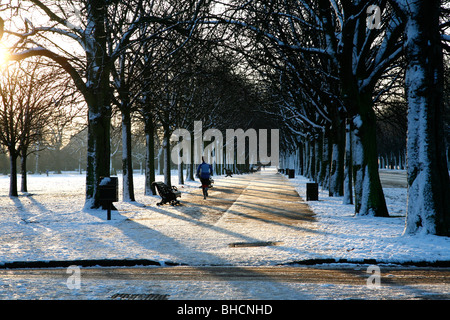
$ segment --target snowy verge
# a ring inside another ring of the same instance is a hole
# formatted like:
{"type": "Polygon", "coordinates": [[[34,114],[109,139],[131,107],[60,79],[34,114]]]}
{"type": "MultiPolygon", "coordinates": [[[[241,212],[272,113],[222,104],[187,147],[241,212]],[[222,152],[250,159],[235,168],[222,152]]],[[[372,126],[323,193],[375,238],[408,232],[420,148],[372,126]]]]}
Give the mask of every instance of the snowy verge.
{"type": "MultiPolygon", "coordinates": [[[[311,209],[315,212],[318,226],[317,234],[308,241],[316,244],[315,254],[322,259],[332,258],[338,261],[373,261],[389,263],[399,263],[408,264],[415,261],[419,266],[421,262],[429,262],[450,261],[450,238],[431,235],[404,235],[406,212],[406,188],[383,188],[390,217],[386,218],[369,216],[362,217],[354,215],[354,205],[343,205],[343,197],[329,197],[327,190],[319,190],[319,201],[311,201],[307,202],[311,209]]],[[[290,180],[301,197],[306,199],[306,183],[311,182],[306,178],[300,176],[290,180]]]]}

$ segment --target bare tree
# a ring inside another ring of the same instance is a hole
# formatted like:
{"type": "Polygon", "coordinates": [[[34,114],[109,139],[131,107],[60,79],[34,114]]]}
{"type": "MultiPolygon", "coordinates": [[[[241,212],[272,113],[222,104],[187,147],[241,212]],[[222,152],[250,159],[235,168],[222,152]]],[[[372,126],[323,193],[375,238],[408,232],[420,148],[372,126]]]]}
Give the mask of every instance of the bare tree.
{"type": "MultiPolygon", "coordinates": [[[[24,30],[14,31],[7,29],[7,33],[19,39],[14,46],[15,51],[11,59],[21,60],[32,56],[44,56],[53,60],[61,66],[72,78],[76,86],[85,98],[88,108],[88,153],[86,187],[86,207],[91,208],[99,207],[97,186],[102,176],[109,176],[110,148],[111,88],[109,82],[110,74],[115,62],[123,51],[135,40],[134,36],[137,30],[144,25],[159,25],[163,31],[175,30],[183,35],[185,39],[189,38],[191,29],[196,25],[197,15],[204,4],[203,0],[193,3],[184,3],[191,11],[187,21],[179,19],[178,12],[165,16],[151,10],[156,6],[167,7],[173,7],[173,3],[162,3],[142,0],[128,1],[122,9],[123,3],[104,0],[67,1],[55,3],[51,1],[30,0],[21,4],[21,8],[25,9],[26,4],[31,4],[30,10],[37,10],[50,20],[42,26],[31,17],[24,22],[24,30]],[[117,35],[111,43],[107,43],[108,33],[114,30],[112,20],[116,18],[114,12],[125,10],[128,18],[124,23],[126,31],[117,35]],[[79,46],[75,53],[69,51],[65,44],[57,43],[62,38],[79,46]]],[[[156,33],[150,33],[146,35],[148,39],[156,37],[156,33]]]]}
{"type": "Polygon", "coordinates": [[[11,66],[3,72],[2,79],[0,86],[1,108],[0,119],[0,142],[7,147],[10,159],[10,196],[18,196],[17,183],[17,173],[16,160],[20,155],[21,159],[22,187],[21,191],[27,192],[27,181],[26,177],[27,171],[26,162],[30,145],[41,139],[45,132],[45,126],[48,122],[52,113],[52,98],[57,94],[56,90],[54,73],[43,72],[37,63],[28,62],[17,65],[11,66]]]}

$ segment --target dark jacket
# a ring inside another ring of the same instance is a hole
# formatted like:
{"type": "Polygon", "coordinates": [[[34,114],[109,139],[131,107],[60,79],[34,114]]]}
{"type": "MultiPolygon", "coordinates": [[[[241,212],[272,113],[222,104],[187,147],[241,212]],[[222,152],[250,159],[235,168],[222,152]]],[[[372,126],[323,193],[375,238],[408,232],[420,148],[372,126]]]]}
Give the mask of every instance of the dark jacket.
{"type": "Polygon", "coordinates": [[[199,177],[200,178],[205,179],[209,179],[212,174],[213,176],[213,170],[211,165],[205,162],[204,162],[198,166],[197,170],[197,174],[199,177]]]}

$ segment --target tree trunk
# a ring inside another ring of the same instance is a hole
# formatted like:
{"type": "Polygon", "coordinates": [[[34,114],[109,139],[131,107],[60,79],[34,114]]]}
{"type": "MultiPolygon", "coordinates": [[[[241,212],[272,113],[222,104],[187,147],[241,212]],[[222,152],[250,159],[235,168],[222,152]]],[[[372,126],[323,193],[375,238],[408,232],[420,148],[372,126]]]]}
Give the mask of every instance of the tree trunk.
{"type": "Polygon", "coordinates": [[[21,157],[21,192],[28,192],[27,185],[27,156],[25,150],[23,155],[21,157]]]}
{"type": "Polygon", "coordinates": [[[423,233],[450,236],[450,180],[445,155],[445,147],[443,125],[443,60],[439,24],[440,1],[435,0],[429,1],[417,0],[408,7],[407,21],[406,60],[408,64],[406,70],[406,79],[405,83],[408,101],[408,135],[407,146],[408,202],[405,234],[423,233]]]}
{"type": "Polygon", "coordinates": [[[163,149],[164,166],[163,170],[164,174],[164,183],[171,187],[171,162],[170,141],[170,132],[168,126],[164,127],[163,149]]]}
{"type": "Polygon", "coordinates": [[[134,189],[133,174],[132,152],[131,139],[131,116],[129,108],[125,106],[122,110],[122,152],[123,188],[123,201],[135,201],[134,189]]]}
{"type": "Polygon", "coordinates": [[[345,160],[344,183],[344,195],[343,204],[353,204],[353,198],[352,175],[352,162],[353,164],[352,155],[352,130],[351,119],[347,119],[346,128],[346,133],[345,156],[345,160]]]}
{"type": "Polygon", "coordinates": [[[191,143],[190,161],[188,165],[187,166],[186,180],[189,181],[194,181],[195,164],[194,163],[194,139],[191,139],[190,143],[191,143]]]}
{"type": "Polygon", "coordinates": [[[305,177],[309,179],[311,178],[311,165],[310,167],[311,159],[311,141],[310,143],[309,139],[305,139],[306,143],[305,154],[305,177]]]}
{"type": "Polygon", "coordinates": [[[317,182],[315,178],[316,177],[315,168],[315,155],[316,141],[312,139],[311,139],[309,143],[310,145],[310,155],[309,164],[309,178],[316,182],[317,182]]]}
{"type": "Polygon", "coordinates": [[[299,173],[302,177],[304,174],[304,146],[303,142],[298,142],[299,154],[299,160],[298,158],[299,164],[299,173]]]}
{"type": "Polygon", "coordinates": [[[378,171],[377,158],[376,130],[375,121],[375,114],[372,108],[372,99],[370,94],[360,94],[359,107],[362,109],[359,115],[354,118],[354,124],[353,164],[355,196],[355,214],[360,216],[367,215],[371,215],[381,217],[387,217],[388,213],[378,171]]]}
{"type": "Polygon", "coordinates": [[[183,185],[184,183],[184,175],[183,177],[184,171],[184,165],[181,159],[179,159],[178,162],[178,184],[183,185]]]}
{"type": "Polygon", "coordinates": [[[327,126],[324,131],[323,136],[324,137],[323,142],[323,155],[322,176],[322,186],[325,190],[329,190],[330,183],[331,161],[331,147],[330,138],[331,140],[329,127],[327,126]]]}
{"type": "Polygon", "coordinates": [[[18,197],[17,178],[17,167],[16,163],[18,155],[15,150],[13,151],[9,150],[10,164],[10,185],[9,196],[12,197],[18,197]]]}
{"type": "Polygon", "coordinates": [[[447,150],[447,167],[450,168],[450,147],[448,147],[447,150]]]}
{"type": "Polygon", "coordinates": [[[158,174],[160,175],[164,175],[164,148],[161,146],[158,151],[158,174]]]}
{"type": "Polygon", "coordinates": [[[92,50],[86,51],[87,61],[86,79],[87,79],[85,98],[88,106],[88,134],[87,157],[86,186],[86,208],[100,208],[98,187],[101,177],[110,177],[110,172],[109,168],[110,162],[110,150],[111,96],[111,91],[109,85],[109,59],[107,55],[105,25],[107,4],[105,0],[97,0],[95,1],[88,1],[86,6],[88,17],[89,33],[85,35],[95,46],[92,50]]]}
{"type": "Polygon", "coordinates": [[[35,174],[40,174],[39,163],[39,156],[40,158],[39,151],[40,153],[39,146],[39,141],[37,144],[37,152],[35,154],[35,174]]]}
{"type": "Polygon", "coordinates": [[[145,176],[145,195],[156,195],[156,190],[152,184],[155,180],[155,154],[154,149],[155,145],[154,140],[154,127],[153,122],[151,116],[145,116],[145,124],[146,146],[146,153],[145,176]]]}
{"type": "Polygon", "coordinates": [[[315,141],[316,141],[315,146],[316,144],[315,153],[315,173],[316,173],[315,177],[315,181],[322,187],[323,179],[323,134],[324,133],[320,132],[315,136],[317,137],[315,141]]]}
{"type": "Polygon", "coordinates": [[[345,130],[343,121],[339,119],[338,115],[335,115],[333,121],[331,128],[331,160],[330,171],[329,194],[330,197],[339,197],[344,195],[343,184],[344,186],[344,168],[345,146],[345,130]]]}
{"type": "Polygon", "coordinates": [[[101,177],[110,177],[110,118],[111,114],[109,108],[101,107],[94,105],[88,105],[89,111],[88,134],[87,166],[86,181],[86,208],[100,208],[98,189],[98,185],[101,177]]]}

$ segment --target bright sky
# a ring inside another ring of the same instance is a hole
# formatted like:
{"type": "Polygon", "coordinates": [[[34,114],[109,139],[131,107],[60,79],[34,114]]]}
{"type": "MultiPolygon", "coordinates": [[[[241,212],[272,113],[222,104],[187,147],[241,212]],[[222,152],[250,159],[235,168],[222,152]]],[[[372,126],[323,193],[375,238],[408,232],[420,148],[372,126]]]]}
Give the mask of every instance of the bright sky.
{"type": "Polygon", "coordinates": [[[8,60],[9,54],[7,47],[1,40],[0,43],[0,66],[1,66],[8,60]]]}

